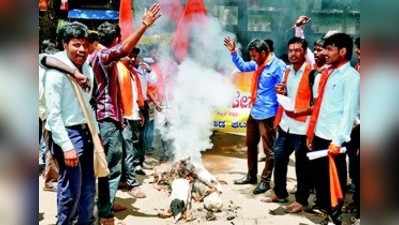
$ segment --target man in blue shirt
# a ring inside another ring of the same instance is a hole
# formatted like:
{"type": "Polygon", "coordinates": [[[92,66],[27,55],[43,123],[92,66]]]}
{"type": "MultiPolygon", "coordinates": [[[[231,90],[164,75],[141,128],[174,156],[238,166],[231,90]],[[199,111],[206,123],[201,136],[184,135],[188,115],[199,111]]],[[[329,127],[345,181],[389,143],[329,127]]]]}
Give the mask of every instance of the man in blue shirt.
{"type": "Polygon", "coordinates": [[[258,194],[266,192],[270,187],[270,183],[273,167],[273,161],[272,148],[275,137],[275,131],[273,127],[274,117],[276,113],[278,105],[276,96],[275,87],[281,80],[286,65],[282,61],[277,59],[274,55],[271,55],[266,42],[259,40],[253,40],[248,46],[251,62],[245,62],[237,53],[235,41],[228,37],[224,40],[224,44],[231,54],[233,62],[241,72],[248,72],[255,71],[254,82],[251,99],[252,105],[250,115],[247,122],[246,141],[248,156],[248,174],[243,178],[235,181],[235,184],[257,184],[257,171],[258,153],[257,145],[261,139],[264,152],[266,156],[266,164],[261,177],[261,181],[257,186],[253,193],[258,194]]]}

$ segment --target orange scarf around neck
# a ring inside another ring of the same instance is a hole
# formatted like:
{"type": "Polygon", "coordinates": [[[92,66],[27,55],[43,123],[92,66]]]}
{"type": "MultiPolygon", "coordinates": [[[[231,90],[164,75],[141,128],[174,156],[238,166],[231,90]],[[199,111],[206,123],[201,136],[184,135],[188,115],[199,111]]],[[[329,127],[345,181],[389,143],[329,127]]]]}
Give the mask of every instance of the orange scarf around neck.
{"type": "MultiPolygon", "coordinates": [[[[306,63],[304,71],[297,89],[297,92],[295,100],[295,111],[297,112],[301,112],[305,111],[310,107],[311,97],[312,96],[311,92],[311,88],[309,84],[309,76],[313,68],[311,64],[306,63]]],[[[286,112],[286,115],[296,120],[301,122],[305,122],[307,118],[308,114],[306,113],[302,113],[286,112]]],[[[274,126],[277,127],[281,121],[284,110],[280,105],[276,114],[274,122],[274,126]]],[[[287,84],[288,76],[290,72],[290,68],[287,68],[284,75],[283,82],[286,86],[287,84]]]]}
{"type": "Polygon", "coordinates": [[[143,107],[144,105],[144,100],[141,85],[140,79],[137,74],[134,70],[129,68],[122,62],[118,62],[116,66],[117,66],[118,74],[118,79],[120,91],[121,99],[121,104],[123,115],[123,116],[127,117],[131,117],[133,114],[133,101],[136,99],[133,99],[132,88],[132,81],[131,81],[134,77],[135,83],[137,88],[138,96],[137,102],[139,107],[143,107]]]}
{"type": "Polygon", "coordinates": [[[260,77],[262,73],[266,67],[269,62],[270,62],[272,58],[271,54],[269,54],[269,55],[265,61],[261,66],[258,66],[258,67],[254,73],[252,82],[251,91],[251,102],[253,105],[256,99],[257,91],[259,83],[260,77]]]}

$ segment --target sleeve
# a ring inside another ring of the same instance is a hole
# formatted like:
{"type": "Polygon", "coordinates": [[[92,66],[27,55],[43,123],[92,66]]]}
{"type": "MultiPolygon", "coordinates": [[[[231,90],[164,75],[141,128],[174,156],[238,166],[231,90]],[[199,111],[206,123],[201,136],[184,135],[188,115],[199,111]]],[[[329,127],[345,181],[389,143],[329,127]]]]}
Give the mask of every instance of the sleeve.
{"type": "Polygon", "coordinates": [[[74,147],[69,137],[63,120],[61,114],[62,110],[61,106],[63,89],[64,89],[65,79],[64,75],[54,70],[48,70],[45,80],[45,96],[46,106],[48,110],[47,123],[47,127],[52,134],[52,138],[54,142],[61,147],[63,151],[68,151],[74,149],[74,147]]]}
{"type": "Polygon", "coordinates": [[[277,84],[283,81],[283,79],[285,71],[287,68],[286,64],[281,61],[281,63],[276,69],[273,75],[275,77],[276,83],[277,84]]]}
{"type": "MultiPolygon", "coordinates": [[[[315,63],[314,55],[312,51],[308,48],[307,49],[305,57],[306,61],[306,62],[312,65],[316,64],[315,63]]],[[[302,27],[295,26],[295,30],[294,33],[295,37],[299,37],[300,38],[305,39],[304,31],[302,27]]]]}
{"type": "Polygon", "coordinates": [[[300,38],[305,39],[304,31],[302,27],[296,26],[293,28],[295,29],[294,32],[295,37],[299,37],[300,38]]]}
{"type": "Polygon", "coordinates": [[[236,67],[242,72],[248,72],[255,71],[257,67],[256,63],[252,61],[248,62],[246,62],[238,55],[237,51],[235,51],[231,53],[232,60],[236,67]]]}
{"type": "Polygon", "coordinates": [[[343,116],[337,129],[337,131],[332,140],[333,144],[340,146],[345,142],[350,142],[350,136],[355,119],[358,111],[360,98],[360,77],[356,75],[352,77],[354,78],[349,79],[345,82],[344,91],[344,107],[343,116]]]}
{"type": "Polygon", "coordinates": [[[107,65],[111,63],[112,62],[118,61],[120,59],[126,56],[126,55],[122,50],[122,46],[123,45],[119,44],[115,46],[114,47],[101,50],[100,49],[99,55],[101,63],[102,63],[105,65],[107,65]]]}
{"type": "Polygon", "coordinates": [[[310,64],[311,65],[315,65],[315,59],[314,54],[308,47],[306,53],[305,58],[306,62],[310,64]]]}
{"type": "Polygon", "coordinates": [[[40,53],[42,54],[39,54],[39,67],[43,69],[47,69],[47,68],[43,63],[43,59],[48,56],[48,55],[44,53],[40,53]]]}

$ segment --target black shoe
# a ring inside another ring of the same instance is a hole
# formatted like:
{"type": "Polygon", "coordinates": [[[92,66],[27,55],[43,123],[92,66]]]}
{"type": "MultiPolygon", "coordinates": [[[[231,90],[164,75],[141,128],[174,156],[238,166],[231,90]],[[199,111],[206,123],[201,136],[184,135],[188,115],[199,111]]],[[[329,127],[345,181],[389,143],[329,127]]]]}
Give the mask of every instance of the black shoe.
{"type": "Polygon", "coordinates": [[[240,179],[234,181],[234,184],[238,185],[251,184],[255,184],[257,183],[257,179],[256,178],[252,178],[248,176],[247,176],[245,177],[244,177],[240,179]]]}
{"type": "Polygon", "coordinates": [[[258,194],[264,193],[270,189],[270,184],[269,182],[261,181],[257,186],[253,192],[253,194],[257,195],[258,194]]]}

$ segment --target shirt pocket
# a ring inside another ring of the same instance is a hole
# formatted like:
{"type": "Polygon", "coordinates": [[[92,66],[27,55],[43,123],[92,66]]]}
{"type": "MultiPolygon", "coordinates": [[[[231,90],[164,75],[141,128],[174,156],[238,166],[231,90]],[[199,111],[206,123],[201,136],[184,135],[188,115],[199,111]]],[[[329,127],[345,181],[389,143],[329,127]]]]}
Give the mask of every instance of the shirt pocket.
{"type": "Polygon", "coordinates": [[[328,95],[333,97],[329,99],[333,104],[336,107],[341,107],[341,106],[344,101],[344,82],[339,82],[341,81],[337,80],[331,83],[330,83],[328,88],[329,92],[328,95]]]}
{"type": "Polygon", "coordinates": [[[272,73],[270,72],[264,72],[263,74],[262,72],[259,82],[259,87],[262,89],[267,89],[274,88],[276,83],[272,73]]]}

